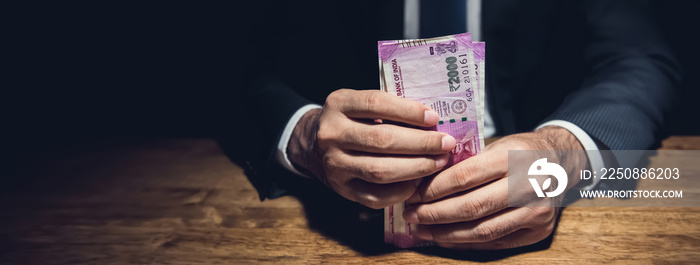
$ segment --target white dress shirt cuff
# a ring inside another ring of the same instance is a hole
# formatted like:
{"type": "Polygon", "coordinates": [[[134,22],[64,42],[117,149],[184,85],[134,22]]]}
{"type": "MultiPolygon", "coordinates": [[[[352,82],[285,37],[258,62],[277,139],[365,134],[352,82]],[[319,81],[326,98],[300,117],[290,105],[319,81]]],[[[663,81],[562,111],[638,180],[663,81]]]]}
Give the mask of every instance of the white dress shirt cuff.
{"type": "MultiPolygon", "coordinates": [[[[573,134],[579,141],[583,147],[587,154],[591,169],[594,170],[604,168],[604,162],[601,154],[599,149],[597,145],[593,140],[586,132],[576,125],[570,122],[562,120],[554,120],[543,123],[535,129],[539,129],[548,126],[556,126],[561,127],[567,130],[573,134]]],[[[600,178],[594,178],[591,184],[587,186],[582,188],[582,190],[592,190],[600,182],[600,178]]]]}
{"type": "Polygon", "coordinates": [[[278,143],[277,148],[276,156],[278,161],[283,167],[292,172],[300,176],[309,178],[311,177],[302,173],[295,168],[289,159],[286,151],[287,149],[290,138],[297,124],[304,114],[313,109],[321,108],[321,106],[316,104],[309,104],[302,107],[295,112],[290,119],[286,125],[278,143]]]}

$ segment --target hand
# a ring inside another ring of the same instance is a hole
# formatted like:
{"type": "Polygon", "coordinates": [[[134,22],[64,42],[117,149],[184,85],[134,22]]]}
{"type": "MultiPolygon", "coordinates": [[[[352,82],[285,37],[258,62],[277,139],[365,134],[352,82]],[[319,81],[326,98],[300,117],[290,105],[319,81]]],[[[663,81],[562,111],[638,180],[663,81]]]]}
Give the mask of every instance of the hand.
{"type": "MultiPolygon", "coordinates": [[[[437,242],[441,247],[475,249],[497,249],[512,248],[531,244],[541,241],[552,233],[560,207],[508,207],[508,150],[584,150],[573,134],[562,128],[556,127],[545,127],[535,132],[518,134],[505,137],[488,146],[485,152],[461,162],[435,176],[430,182],[426,179],[407,202],[417,204],[407,208],[403,215],[406,221],[418,224],[416,234],[420,238],[437,242]]],[[[586,167],[587,162],[586,155],[567,160],[565,168],[568,172],[576,172],[586,167]]],[[[570,173],[566,191],[578,184],[578,179],[570,173]]],[[[564,197],[560,196],[548,200],[564,197]]]]}
{"type": "Polygon", "coordinates": [[[334,92],[329,95],[322,109],[309,111],[298,123],[291,137],[287,151],[291,161],[297,166],[310,172],[329,187],[342,196],[372,208],[379,209],[405,200],[414,193],[419,182],[418,179],[435,173],[447,164],[449,151],[455,147],[455,139],[447,134],[407,127],[400,124],[422,127],[433,127],[440,121],[438,114],[422,104],[379,91],[359,91],[342,89],[334,92]],[[388,124],[384,121],[391,121],[396,124],[388,124]]]}

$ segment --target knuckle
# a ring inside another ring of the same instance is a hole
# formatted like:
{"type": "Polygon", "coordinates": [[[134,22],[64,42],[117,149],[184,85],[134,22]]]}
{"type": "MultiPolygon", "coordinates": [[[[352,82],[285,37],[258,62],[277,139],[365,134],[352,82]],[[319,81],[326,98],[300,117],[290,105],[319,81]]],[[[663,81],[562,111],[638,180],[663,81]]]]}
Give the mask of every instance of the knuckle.
{"type": "Polygon", "coordinates": [[[410,113],[410,117],[416,122],[419,123],[423,123],[425,120],[425,113],[426,109],[424,105],[420,103],[411,101],[411,106],[406,113],[410,113]]]}
{"type": "Polygon", "coordinates": [[[380,127],[378,127],[368,131],[366,136],[367,144],[374,147],[381,149],[386,149],[392,146],[393,137],[391,131],[380,127]]]}
{"type": "Polygon", "coordinates": [[[454,180],[457,187],[467,187],[471,185],[471,176],[475,174],[476,173],[474,168],[469,166],[460,166],[457,168],[458,172],[457,176],[455,176],[454,180]]]}
{"type": "Polygon", "coordinates": [[[435,223],[441,220],[441,215],[435,208],[429,207],[419,207],[417,210],[417,214],[421,222],[435,223]]]}
{"type": "Polygon", "coordinates": [[[553,208],[551,207],[527,207],[529,208],[531,212],[532,218],[535,224],[540,224],[538,225],[553,223],[552,220],[553,221],[555,216],[555,212],[553,208]]]}
{"type": "Polygon", "coordinates": [[[375,196],[367,195],[363,195],[365,196],[360,196],[357,201],[358,202],[370,208],[375,209],[381,209],[385,207],[384,203],[381,201],[375,196]]]}
{"type": "Polygon", "coordinates": [[[543,218],[541,219],[546,220],[550,221],[554,219],[556,212],[554,208],[552,207],[541,207],[541,210],[538,211],[538,217],[543,218]]]}
{"type": "Polygon", "coordinates": [[[375,165],[370,165],[366,166],[367,170],[364,173],[368,181],[376,183],[384,183],[388,180],[390,173],[387,167],[381,164],[373,164],[375,165]]]}
{"type": "Polygon", "coordinates": [[[539,239],[542,240],[544,239],[553,233],[554,231],[555,224],[553,222],[546,225],[543,230],[543,234],[541,238],[539,239]]]}
{"type": "Polygon", "coordinates": [[[486,241],[490,241],[499,237],[495,229],[488,226],[478,226],[474,228],[474,235],[476,240],[484,242],[486,241]]]}
{"type": "Polygon", "coordinates": [[[421,120],[424,118],[424,114],[426,110],[425,105],[422,104],[414,101],[409,101],[410,104],[408,109],[409,113],[415,113],[421,120]]]}
{"type": "Polygon", "coordinates": [[[436,145],[437,142],[441,142],[441,137],[440,135],[440,140],[436,141],[437,135],[433,134],[429,135],[431,136],[425,137],[423,138],[423,142],[421,147],[421,151],[427,153],[440,149],[440,146],[436,145]]]}
{"type": "Polygon", "coordinates": [[[336,155],[334,155],[327,153],[323,156],[323,163],[327,169],[333,169],[342,168],[342,164],[341,159],[336,155]]]}
{"type": "Polygon", "coordinates": [[[359,133],[357,128],[350,127],[350,128],[344,130],[340,130],[338,133],[337,139],[343,141],[347,143],[355,143],[355,144],[359,143],[357,135],[359,133]]]}
{"type": "Polygon", "coordinates": [[[381,110],[385,104],[382,96],[384,96],[385,95],[379,93],[384,93],[382,92],[372,91],[367,93],[364,99],[365,109],[366,110],[372,112],[377,112],[381,110]]]}
{"type": "Polygon", "coordinates": [[[426,176],[431,174],[437,169],[435,161],[431,159],[425,159],[420,165],[418,172],[421,176],[426,176]]]}
{"type": "Polygon", "coordinates": [[[514,140],[509,148],[509,150],[528,150],[532,149],[525,141],[521,140],[517,139],[519,140],[514,140]]]}
{"type": "Polygon", "coordinates": [[[316,134],[318,143],[325,143],[333,141],[336,137],[336,135],[333,129],[328,127],[330,126],[324,123],[320,123],[316,134]]]}
{"type": "Polygon", "coordinates": [[[346,93],[347,93],[346,89],[341,89],[334,91],[327,96],[325,104],[327,106],[335,106],[340,103],[343,102],[343,98],[346,93]]]}
{"type": "Polygon", "coordinates": [[[479,215],[483,210],[485,205],[484,204],[481,200],[473,198],[470,198],[465,200],[462,213],[463,217],[473,219],[479,215]]]}
{"type": "Polygon", "coordinates": [[[424,115],[425,109],[423,105],[417,102],[411,101],[402,101],[401,110],[404,113],[408,114],[411,118],[416,120],[418,122],[423,122],[424,115]]]}
{"type": "Polygon", "coordinates": [[[437,189],[439,189],[432,185],[429,185],[426,189],[424,194],[422,197],[423,201],[431,201],[435,198],[440,195],[437,189]]]}

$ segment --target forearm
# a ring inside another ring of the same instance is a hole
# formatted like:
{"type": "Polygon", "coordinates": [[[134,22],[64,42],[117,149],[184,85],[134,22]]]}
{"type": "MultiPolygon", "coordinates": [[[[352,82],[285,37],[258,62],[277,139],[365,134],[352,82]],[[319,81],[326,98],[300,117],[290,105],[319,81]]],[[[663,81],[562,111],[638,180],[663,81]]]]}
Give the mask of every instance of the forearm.
{"type": "Polygon", "coordinates": [[[311,103],[280,82],[269,81],[254,83],[243,91],[233,110],[231,120],[223,122],[228,123],[228,129],[219,137],[224,148],[234,161],[242,167],[250,180],[259,192],[261,199],[277,197],[283,193],[274,185],[281,177],[292,174],[285,169],[276,160],[279,141],[286,125],[295,111],[304,106],[311,103]]]}
{"type": "MultiPolygon", "coordinates": [[[[651,6],[648,1],[595,1],[586,1],[582,8],[586,14],[587,33],[591,42],[587,44],[584,55],[588,70],[587,77],[578,91],[569,95],[558,110],[545,120],[564,120],[577,125],[593,138],[613,150],[652,148],[663,136],[665,118],[670,112],[677,95],[677,85],[680,79],[680,67],[664,41],[654,22],[651,6]]],[[[632,163],[633,158],[620,163],[632,163]]]]}

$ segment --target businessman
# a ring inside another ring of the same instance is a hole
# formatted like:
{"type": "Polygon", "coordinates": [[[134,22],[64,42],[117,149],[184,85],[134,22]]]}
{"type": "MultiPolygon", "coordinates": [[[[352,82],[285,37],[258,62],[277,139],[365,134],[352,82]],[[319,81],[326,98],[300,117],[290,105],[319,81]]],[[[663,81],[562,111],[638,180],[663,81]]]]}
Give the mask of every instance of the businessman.
{"type": "MultiPolygon", "coordinates": [[[[663,137],[664,120],[674,101],[680,70],[656,25],[651,3],[647,1],[407,1],[360,2],[336,2],[274,3],[282,12],[267,16],[278,19],[265,35],[254,38],[274,44],[264,50],[274,64],[273,77],[258,77],[247,98],[265,100],[267,108],[260,113],[268,118],[266,133],[242,137],[246,143],[270,143],[255,156],[244,157],[247,173],[263,197],[273,198],[284,193],[276,184],[295,176],[316,178],[343,197],[376,209],[407,200],[411,205],[404,214],[405,219],[418,225],[417,235],[423,239],[436,241],[440,246],[454,248],[491,249],[512,248],[538,242],[552,233],[559,208],[509,208],[507,193],[507,150],[613,150],[654,148],[663,137]],[[487,44],[487,97],[486,136],[505,135],[480,154],[426,179],[446,165],[446,154],[455,147],[455,139],[449,136],[415,128],[434,126],[438,115],[420,104],[376,91],[354,89],[377,87],[376,40],[429,37],[468,31],[487,44]],[[323,107],[312,102],[324,102],[323,107]]],[[[598,152],[565,167],[571,172],[590,167],[636,163],[635,158],[603,159],[598,152]]],[[[601,188],[599,184],[570,178],[566,190],[601,188]]]]}
{"type": "MultiPolygon", "coordinates": [[[[676,96],[680,70],[656,25],[651,2],[627,0],[464,1],[366,0],[344,1],[282,1],[268,0],[213,3],[104,1],[66,4],[54,1],[13,3],[7,8],[12,25],[7,32],[4,62],[10,66],[5,74],[8,94],[4,120],[11,135],[4,138],[22,148],[26,143],[108,135],[188,135],[214,132],[233,149],[233,159],[242,167],[262,198],[277,198],[294,187],[285,184],[294,177],[316,179],[344,197],[375,209],[406,200],[412,205],[403,216],[418,225],[418,236],[451,248],[510,248],[534,243],[551,234],[557,215],[555,208],[507,208],[507,149],[557,150],[652,149],[664,136],[664,123],[676,96]],[[443,171],[447,154],[458,144],[451,136],[418,129],[436,124],[436,114],[422,105],[374,90],[379,85],[376,41],[445,35],[466,32],[487,43],[486,136],[504,136],[482,153],[443,171]]],[[[614,158],[610,161],[594,155],[566,169],[635,163],[634,158],[614,158]]],[[[602,183],[571,181],[566,189],[605,188],[602,183]]]]}

